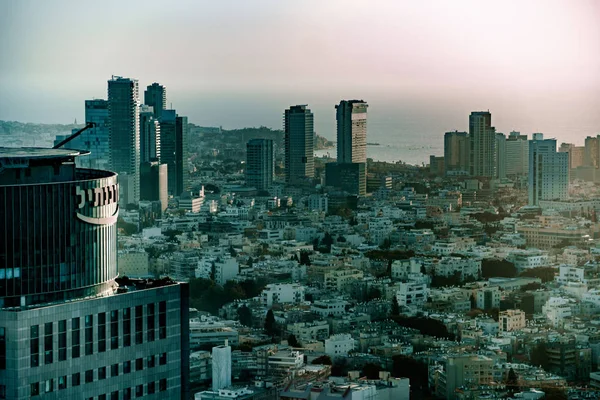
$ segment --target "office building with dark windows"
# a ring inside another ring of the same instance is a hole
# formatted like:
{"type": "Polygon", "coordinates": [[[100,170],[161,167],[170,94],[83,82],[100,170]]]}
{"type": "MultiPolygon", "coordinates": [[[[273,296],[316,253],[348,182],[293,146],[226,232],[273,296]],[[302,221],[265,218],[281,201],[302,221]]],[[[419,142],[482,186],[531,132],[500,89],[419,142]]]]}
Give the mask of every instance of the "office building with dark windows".
{"type": "Polygon", "coordinates": [[[246,181],[246,185],[250,187],[254,187],[260,190],[265,190],[270,188],[273,182],[274,168],[273,145],[273,140],[269,139],[252,139],[247,143],[246,166],[245,173],[246,181]]]}
{"type": "Polygon", "coordinates": [[[285,175],[286,183],[291,184],[303,182],[314,178],[314,117],[310,109],[305,105],[295,105],[285,110],[284,115],[285,149],[285,175]]]}
{"type": "Polygon", "coordinates": [[[117,174],[109,171],[75,168],[75,158],[86,154],[78,150],[29,148],[0,148],[0,228],[3,233],[0,243],[0,392],[8,399],[131,399],[135,397],[154,399],[183,399],[188,397],[188,338],[180,332],[187,332],[188,316],[188,286],[168,280],[135,281],[119,277],[117,265],[117,226],[119,189],[117,174]]]}

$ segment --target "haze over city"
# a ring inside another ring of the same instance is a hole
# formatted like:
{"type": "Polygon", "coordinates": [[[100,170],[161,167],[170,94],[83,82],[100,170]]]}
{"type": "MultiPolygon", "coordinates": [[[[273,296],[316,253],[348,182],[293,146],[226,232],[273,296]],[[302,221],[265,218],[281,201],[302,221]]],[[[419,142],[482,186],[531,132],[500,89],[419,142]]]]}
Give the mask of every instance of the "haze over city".
{"type": "Polygon", "coordinates": [[[298,3],[275,1],[234,2],[158,1],[131,2],[109,1],[87,5],[76,1],[5,1],[0,4],[0,86],[0,119],[28,122],[65,123],[84,120],[83,99],[106,97],[106,82],[113,74],[134,77],[143,85],[158,81],[169,88],[169,102],[198,125],[232,128],[263,125],[281,129],[281,111],[290,104],[309,104],[315,115],[315,132],[328,138],[335,138],[335,105],[341,98],[363,98],[370,103],[369,138],[380,142],[418,135],[439,146],[444,131],[466,129],[470,110],[491,110],[497,131],[543,132],[547,136],[582,145],[585,136],[598,133],[600,122],[600,24],[600,3],[593,1],[498,1],[481,3],[476,1],[387,2],[355,1],[306,1],[298,3]]]}

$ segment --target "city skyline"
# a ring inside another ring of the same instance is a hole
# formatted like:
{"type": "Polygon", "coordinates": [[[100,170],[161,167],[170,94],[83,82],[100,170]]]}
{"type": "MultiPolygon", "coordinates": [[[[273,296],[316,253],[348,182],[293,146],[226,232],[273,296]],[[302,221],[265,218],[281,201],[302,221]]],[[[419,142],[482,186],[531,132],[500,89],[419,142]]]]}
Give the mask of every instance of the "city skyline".
{"type": "Polygon", "coordinates": [[[335,136],[334,110],[330,106],[343,98],[368,98],[371,105],[371,138],[421,135],[433,138],[453,129],[466,130],[465,114],[473,110],[493,110],[497,132],[541,132],[562,142],[582,143],[586,135],[597,134],[600,118],[594,111],[600,102],[600,56],[597,51],[600,34],[592,16],[599,13],[597,2],[562,3],[558,2],[497,2],[476,7],[469,0],[450,5],[435,1],[428,6],[387,3],[370,4],[348,3],[343,16],[335,17],[336,2],[325,5],[310,1],[293,9],[267,0],[233,15],[226,34],[209,35],[229,15],[222,4],[180,2],[167,9],[154,2],[118,6],[124,12],[111,15],[111,4],[94,6],[93,11],[71,2],[55,2],[50,6],[26,2],[3,2],[0,22],[8,37],[21,39],[0,44],[4,59],[0,66],[0,80],[6,94],[0,102],[0,119],[53,123],[83,120],[82,100],[105,97],[101,82],[113,73],[133,77],[145,85],[158,81],[169,87],[169,103],[196,124],[232,128],[263,125],[280,129],[279,110],[291,104],[309,104],[317,117],[315,132],[331,139],[335,136]],[[147,42],[159,45],[165,55],[157,61],[145,45],[131,50],[115,45],[116,38],[146,29],[160,15],[168,29],[166,35],[150,33],[147,42]],[[351,31],[362,16],[366,19],[354,41],[357,47],[338,38],[337,32],[351,31]],[[113,29],[96,36],[94,27],[101,18],[111,18],[113,29]],[[168,54],[189,48],[190,60],[182,64],[168,54]],[[140,18],[133,24],[125,24],[125,11],[139,8],[140,18]],[[78,59],[100,58],[104,61],[78,69],[78,59]],[[245,111],[234,116],[227,112],[230,104],[245,111]],[[293,53],[297,47],[303,48],[303,58],[293,53]],[[52,33],[54,41],[37,40],[52,33]],[[281,46],[283,38],[297,46],[281,46]],[[57,92],[55,81],[65,82],[57,92]],[[343,68],[351,60],[352,69],[343,68]],[[353,71],[361,70],[359,79],[353,71]]]}

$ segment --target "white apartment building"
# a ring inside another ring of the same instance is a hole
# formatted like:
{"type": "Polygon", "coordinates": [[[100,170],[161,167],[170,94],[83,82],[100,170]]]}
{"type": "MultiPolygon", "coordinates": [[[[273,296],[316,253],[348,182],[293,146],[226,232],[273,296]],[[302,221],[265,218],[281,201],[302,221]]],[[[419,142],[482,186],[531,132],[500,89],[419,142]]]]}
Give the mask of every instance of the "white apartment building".
{"type": "Polygon", "coordinates": [[[393,260],[391,267],[391,275],[392,279],[401,280],[405,280],[414,275],[421,273],[421,262],[419,259],[412,257],[414,258],[402,260],[393,260]]]}
{"type": "Polygon", "coordinates": [[[312,194],[308,196],[307,202],[307,206],[309,210],[323,212],[327,213],[328,209],[328,196],[320,194],[312,194]]]}
{"type": "Polygon", "coordinates": [[[325,353],[330,356],[335,357],[343,356],[347,356],[349,352],[354,350],[355,346],[355,341],[350,334],[336,334],[338,335],[333,335],[329,338],[325,340],[325,353]]]}
{"type": "Polygon", "coordinates": [[[548,321],[552,326],[557,327],[561,327],[564,323],[564,319],[572,316],[572,309],[573,303],[571,299],[560,297],[550,297],[542,308],[542,312],[546,317],[548,321]]]}
{"type": "Polygon", "coordinates": [[[492,287],[484,287],[477,290],[476,302],[477,308],[481,309],[486,310],[493,308],[498,308],[500,305],[500,291],[499,287],[494,286],[492,287]]]}
{"type": "Polygon", "coordinates": [[[431,252],[437,255],[442,256],[448,256],[456,252],[457,250],[457,245],[455,242],[441,241],[436,241],[433,245],[431,249],[431,252]]]}
{"type": "Polygon", "coordinates": [[[337,317],[342,315],[346,313],[346,307],[348,303],[343,300],[335,300],[319,300],[314,302],[311,306],[311,312],[315,313],[324,318],[331,316],[337,317]]]}
{"type": "Polygon", "coordinates": [[[299,284],[293,283],[289,284],[268,284],[263,290],[261,294],[261,301],[262,305],[269,308],[273,306],[273,304],[279,304],[286,303],[297,304],[304,301],[305,291],[305,287],[299,284]]]}
{"type": "Polygon", "coordinates": [[[338,269],[334,271],[326,272],[324,275],[324,286],[326,290],[332,290],[340,292],[348,285],[353,282],[357,280],[362,280],[364,276],[363,272],[357,269],[351,268],[345,268],[343,269],[338,269]]]}
{"type": "Polygon", "coordinates": [[[519,330],[525,328],[526,324],[525,311],[515,309],[503,311],[499,313],[499,330],[502,332],[507,332],[519,330]]]}
{"type": "Polygon", "coordinates": [[[198,260],[198,266],[195,271],[195,276],[198,278],[210,279],[214,278],[214,281],[220,285],[224,285],[227,281],[232,280],[239,275],[239,264],[235,258],[228,255],[223,255],[219,256],[208,256],[198,260]]]}
{"type": "Polygon", "coordinates": [[[326,339],[330,336],[330,331],[328,322],[324,320],[320,320],[307,323],[309,322],[300,322],[287,325],[287,331],[295,336],[299,341],[303,342],[316,340],[320,340],[322,341],[326,339]]]}
{"type": "Polygon", "coordinates": [[[587,279],[585,277],[585,267],[576,267],[572,265],[567,264],[563,264],[559,266],[559,275],[555,277],[556,282],[564,285],[570,282],[574,282],[587,283],[587,279]]]}
{"type": "Polygon", "coordinates": [[[516,250],[512,252],[508,255],[507,260],[513,263],[517,269],[521,270],[534,268],[549,265],[549,261],[548,252],[536,249],[528,249],[526,250],[516,250]]]}
{"type": "Polygon", "coordinates": [[[407,282],[400,282],[397,284],[398,288],[396,296],[399,306],[419,306],[425,304],[429,295],[429,289],[426,282],[423,280],[412,280],[407,282]]]}
{"type": "Polygon", "coordinates": [[[460,272],[461,276],[464,280],[467,276],[478,278],[481,273],[481,259],[473,258],[449,257],[444,257],[434,264],[434,270],[436,275],[441,276],[446,276],[446,277],[454,275],[456,272],[460,272]]]}

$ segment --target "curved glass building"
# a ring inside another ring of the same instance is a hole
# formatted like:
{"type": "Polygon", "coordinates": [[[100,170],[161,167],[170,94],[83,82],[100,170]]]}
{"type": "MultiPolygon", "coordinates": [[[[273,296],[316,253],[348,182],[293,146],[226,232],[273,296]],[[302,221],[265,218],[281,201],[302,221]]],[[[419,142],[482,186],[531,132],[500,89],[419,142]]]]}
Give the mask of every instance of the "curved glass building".
{"type": "Polygon", "coordinates": [[[4,239],[0,240],[0,300],[4,307],[25,306],[88,296],[112,289],[117,274],[116,223],[118,212],[118,193],[117,174],[107,171],[76,168],[74,158],[83,154],[77,150],[26,148],[16,149],[0,148],[0,211],[0,231],[4,233],[4,239]]]}

